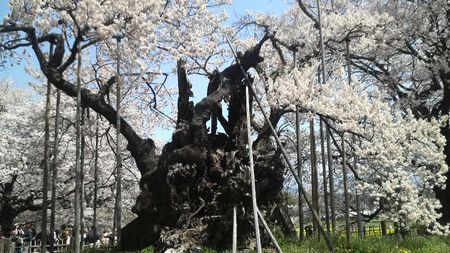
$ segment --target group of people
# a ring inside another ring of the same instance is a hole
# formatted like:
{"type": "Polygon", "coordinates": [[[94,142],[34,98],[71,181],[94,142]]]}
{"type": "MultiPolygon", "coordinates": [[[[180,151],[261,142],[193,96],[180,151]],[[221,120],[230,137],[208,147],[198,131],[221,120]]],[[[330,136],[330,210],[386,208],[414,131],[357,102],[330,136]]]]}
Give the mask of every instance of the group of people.
{"type": "Polygon", "coordinates": [[[32,245],[32,242],[37,240],[40,238],[40,234],[37,233],[37,231],[32,223],[27,223],[22,228],[19,224],[15,224],[10,234],[11,240],[15,243],[16,253],[20,253],[25,250],[25,252],[27,252],[29,247],[32,245]]]}
{"type": "MultiPolygon", "coordinates": [[[[14,227],[10,233],[10,237],[15,245],[15,253],[25,253],[39,250],[41,243],[41,233],[36,230],[35,225],[31,223],[27,223],[24,225],[15,224],[14,227]]],[[[86,229],[81,235],[81,245],[88,245],[91,247],[107,247],[111,241],[111,233],[105,231],[100,235],[93,227],[90,230],[86,229]]],[[[47,235],[47,240],[46,244],[48,248],[52,243],[56,247],[63,247],[69,249],[71,246],[73,235],[73,230],[67,226],[62,226],[60,230],[55,230],[53,237],[47,235]]]]}

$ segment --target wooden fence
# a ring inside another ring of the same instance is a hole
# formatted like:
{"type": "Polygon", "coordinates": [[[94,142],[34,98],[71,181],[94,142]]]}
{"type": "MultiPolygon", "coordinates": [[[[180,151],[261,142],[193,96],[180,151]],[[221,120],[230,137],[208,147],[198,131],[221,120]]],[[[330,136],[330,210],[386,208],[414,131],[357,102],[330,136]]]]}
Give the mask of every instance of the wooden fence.
{"type": "MultiPolygon", "coordinates": [[[[364,226],[363,228],[363,232],[365,237],[381,237],[382,235],[382,231],[381,226],[364,226]]],[[[358,230],[356,227],[352,226],[351,228],[351,232],[353,236],[357,236],[359,235],[358,230]]],[[[389,227],[386,229],[386,233],[387,235],[391,235],[395,234],[395,230],[389,227]]]]}
{"type": "MultiPolygon", "coordinates": [[[[15,241],[10,238],[0,238],[0,253],[27,253],[40,252],[41,248],[41,242],[33,240],[30,245],[28,242],[24,242],[20,245],[17,245],[15,241]]],[[[72,251],[72,245],[68,244],[65,244],[62,240],[58,240],[58,242],[54,246],[53,252],[57,253],[62,252],[68,252],[72,251]]],[[[93,248],[97,248],[106,249],[110,247],[108,246],[102,245],[98,247],[95,247],[94,244],[82,244],[83,249],[93,248]]],[[[47,245],[47,249],[49,249],[51,245],[47,245]]]]}
{"type": "MultiPolygon", "coordinates": [[[[364,236],[367,237],[381,237],[382,235],[382,231],[381,226],[364,226],[364,236]]],[[[339,235],[343,235],[346,229],[342,226],[338,226],[337,229],[337,234],[339,235]]],[[[358,235],[358,231],[356,227],[352,226],[351,227],[351,233],[354,237],[358,235]]],[[[395,230],[393,228],[389,227],[386,229],[387,235],[391,235],[395,234],[395,230]]],[[[311,232],[306,230],[305,228],[304,233],[306,235],[313,233],[311,232]]],[[[296,228],[297,236],[299,233],[299,227],[296,228]]]]}
{"type": "Polygon", "coordinates": [[[14,253],[15,251],[15,242],[12,242],[10,238],[1,238],[0,241],[0,253],[14,253]]]}

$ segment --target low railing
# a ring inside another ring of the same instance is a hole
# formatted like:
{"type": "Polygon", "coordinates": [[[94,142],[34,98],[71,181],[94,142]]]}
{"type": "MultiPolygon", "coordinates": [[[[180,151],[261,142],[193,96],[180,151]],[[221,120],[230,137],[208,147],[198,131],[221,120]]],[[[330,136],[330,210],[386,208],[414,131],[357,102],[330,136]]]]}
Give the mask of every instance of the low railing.
{"type": "MultiPolygon", "coordinates": [[[[382,230],[381,226],[373,226],[368,225],[370,226],[364,226],[363,229],[363,233],[365,237],[381,237],[382,235],[382,230]]],[[[350,226],[350,231],[353,236],[357,236],[359,234],[358,229],[354,226],[350,226]]],[[[344,225],[338,226],[337,233],[337,234],[342,235],[344,235],[345,230],[344,225]]],[[[393,235],[395,234],[395,230],[393,228],[389,227],[387,228],[386,229],[386,235],[393,235]]],[[[313,230],[309,231],[305,228],[304,233],[306,236],[310,236],[313,234],[313,230]]],[[[299,235],[300,230],[297,226],[296,229],[297,235],[299,235]]]]}
{"type": "MultiPolygon", "coordinates": [[[[382,235],[382,230],[381,226],[364,226],[363,229],[363,233],[365,237],[381,237],[382,235]]],[[[392,228],[388,227],[387,229],[386,227],[386,235],[393,235],[395,234],[395,230],[392,228]]],[[[359,233],[357,228],[353,226],[351,228],[351,232],[353,236],[357,236],[359,233]]]]}
{"type": "MultiPolygon", "coordinates": [[[[0,253],[26,253],[41,252],[41,241],[32,240],[30,244],[29,242],[24,242],[19,244],[14,240],[10,238],[0,238],[0,253]]],[[[62,240],[58,240],[54,245],[53,252],[57,253],[62,252],[68,252],[72,251],[73,245],[67,244],[62,240]]],[[[95,248],[106,249],[110,247],[108,240],[104,240],[100,239],[97,244],[92,243],[88,244],[82,244],[82,249],[95,248]]],[[[46,245],[47,251],[50,249],[50,245],[46,245]]]]}
{"type": "MultiPolygon", "coordinates": [[[[27,242],[24,242],[22,246],[23,251],[21,251],[23,253],[40,252],[41,248],[41,241],[37,241],[33,240],[34,241],[31,241],[30,245],[27,245],[27,242]]],[[[67,244],[64,243],[63,240],[58,240],[54,245],[53,252],[67,252],[71,250],[71,245],[67,244]]],[[[22,248],[20,246],[16,246],[16,249],[20,250],[18,249],[22,248]]],[[[50,245],[46,245],[47,249],[51,248],[50,247],[50,245]]],[[[18,252],[20,252],[19,251],[15,251],[18,252]]]]}

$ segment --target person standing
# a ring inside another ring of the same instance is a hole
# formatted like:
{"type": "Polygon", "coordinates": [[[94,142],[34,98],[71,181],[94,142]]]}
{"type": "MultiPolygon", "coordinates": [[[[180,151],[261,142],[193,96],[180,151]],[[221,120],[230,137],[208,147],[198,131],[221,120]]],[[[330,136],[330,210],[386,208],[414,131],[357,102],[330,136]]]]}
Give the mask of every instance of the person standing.
{"type": "Polygon", "coordinates": [[[18,253],[22,253],[23,251],[23,242],[24,231],[20,228],[19,224],[15,224],[14,228],[11,234],[11,238],[15,245],[15,252],[18,253]]]}
{"type": "Polygon", "coordinates": [[[33,227],[31,223],[28,223],[26,226],[24,234],[24,248],[25,252],[28,252],[30,247],[32,246],[32,242],[33,242],[35,236],[33,234],[33,227]]]}

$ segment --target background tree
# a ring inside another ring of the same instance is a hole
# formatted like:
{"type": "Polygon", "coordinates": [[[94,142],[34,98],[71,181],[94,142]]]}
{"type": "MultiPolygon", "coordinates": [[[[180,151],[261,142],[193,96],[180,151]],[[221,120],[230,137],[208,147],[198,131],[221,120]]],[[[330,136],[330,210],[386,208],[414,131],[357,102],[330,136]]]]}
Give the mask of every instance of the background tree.
{"type": "Polygon", "coordinates": [[[8,81],[1,81],[0,86],[1,91],[0,98],[0,127],[1,131],[0,160],[0,171],[1,175],[0,184],[0,221],[4,234],[9,234],[12,229],[14,218],[18,215],[28,210],[35,211],[41,210],[43,206],[35,204],[34,200],[38,198],[42,198],[42,190],[40,182],[42,182],[41,171],[42,167],[43,121],[44,104],[40,103],[32,102],[29,96],[25,91],[11,88],[12,83],[8,81]]]}
{"type": "MultiPolygon", "coordinates": [[[[39,96],[45,93],[45,87],[41,85],[33,86],[40,92],[36,93],[28,93],[20,89],[14,88],[13,82],[3,81],[1,85],[1,116],[2,122],[0,126],[2,137],[0,148],[2,178],[1,182],[1,202],[2,227],[7,235],[10,231],[11,225],[15,223],[22,223],[40,220],[42,205],[42,191],[41,187],[42,177],[42,160],[44,137],[44,121],[45,103],[35,101],[34,97],[39,96]]],[[[56,142],[60,150],[57,159],[57,166],[58,172],[55,179],[55,227],[59,228],[62,224],[69,224],[73,219],[72,207],[74,190],[73,172],[71,169],[74,165],[74,126],[73,122],[74,110],[74,101],[69,100],[64,96],[61,102],[62,113],[58,130],[59,136],[56,142]]],[[[111,219],[109,210],[113,207],[114,190],[110,187],[114,186],[114,180],[111,176],[114,166],[114,155],[106,137],[111,127],[104,121],[99,120],[101,134],[98,145],[98,160],[99,168],[97,200],[99,223],[102,228],[108,228],[111,219]]],[[[94,203],[94,168],[95,126],[96,122],[95,118],[90,118],[91,129],[87,128],[86,149],[86,187],[85,191],[86,199],[85,224],[93,220],[92,210],[94,203]]],[[[138,180],[135,175],[137,171],[126,156],[124,178],[124,203],[130,206],[136,197],[137,184],[138,180]]],[[[126,210],[122,218],[127,222],[134,218],[130,210],[126,210]]],[[[56,116],[56,110],[51,111],[51,123],[56,116]]],[[[54,151],[50,155],[54,159],[54,151]]]]}

